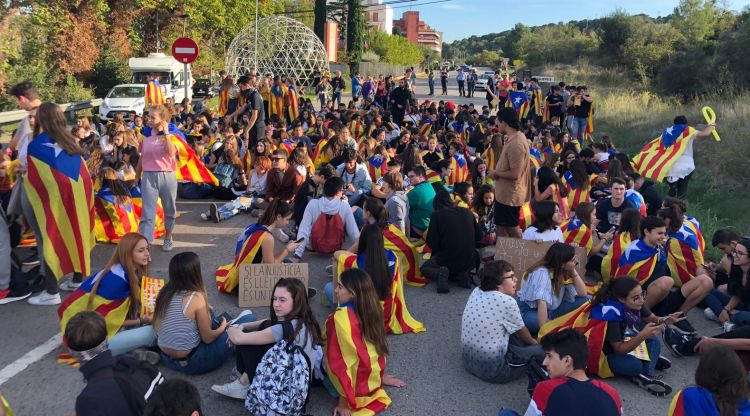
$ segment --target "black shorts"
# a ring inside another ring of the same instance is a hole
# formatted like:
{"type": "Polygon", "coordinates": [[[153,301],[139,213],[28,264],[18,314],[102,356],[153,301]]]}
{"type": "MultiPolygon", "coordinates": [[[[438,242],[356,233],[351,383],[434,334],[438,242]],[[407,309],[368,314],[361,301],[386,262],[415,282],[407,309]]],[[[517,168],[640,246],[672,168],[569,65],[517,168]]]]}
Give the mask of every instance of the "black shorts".
{"type": "Polygon", "coordinates": [[[516,207],[505,205],[495,201],[493,210],[494,212],[494,220],[495,224],[499,227],[505,227],[510,228],[519,226],[519,216],[521,207],[516,207]]]}
{"type": "Polygon", "coordinates": [[[665,298],[651,309],[654,314],[658,316],[666,316],[673,313],[678,311],[680,307],[684,304],[685,300],[686,300],[681,291],[681,288],[673,288],[670,292],[665,298]]]}

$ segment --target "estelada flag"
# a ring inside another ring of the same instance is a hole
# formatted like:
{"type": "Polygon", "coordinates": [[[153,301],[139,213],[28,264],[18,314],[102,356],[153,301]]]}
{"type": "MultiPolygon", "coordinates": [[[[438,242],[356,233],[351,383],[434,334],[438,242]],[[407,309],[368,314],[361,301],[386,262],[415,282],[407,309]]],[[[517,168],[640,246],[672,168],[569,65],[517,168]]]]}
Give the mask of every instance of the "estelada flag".
{"type": "MultiPolygon", "coordinates": [[[[206,168],[202,160],[195,153],[192,147],[188,144],[184,135],[173,123],[169,123],[168,128],[168,133],[170,139],[176,147],[177,167],[175,174],[177,180],[198,183],[206,183],[218,186],[218,181],[210,170],[206,168]]],[[[147,137],[151,135],[152,131],[152,127],[143,127],[143,136],[147,137]]]]}
{"type": "Polygon", "coordinates": [[[568,219],[570,216],[570,212],[568,200],[566,196],[563,196],[562,190],[560,188],[557,184],[551,184],[548,189],[551,189],[551,195],[552,199],[558,206],[560,213],[561,219],[564,220],[568,219]]]}
{"type": "Polygon", "coordinates": [[[690,280],[695,277],[698,267],[704,264],[704,259],[700,249],[700,243],[692,225],[689,221],[685,220],[681,226],[680,230],[675,233],[668,233],[669,239],[667,243],[667,259],[669,268],[675,283],[675,287],[679,287],[690,280]]]}
{"type": "Polygon", "coordinates": [[[388,157],[386,156],[377,154],[367,159],[367,164],[368,172],[372,181],[375,182],[382,177],[388,172],[388,165],[387,167],[388,157]]]}
{"type": "Polygon", "coordinates": [[[573,218],[562,223],[561,228],[564,238],[564,242],[568,244],[577,244],[578,246],[586,248],[588,254],[591,250],[593,244],[593,240],[591,230],[583,222],[576,218],[573,218]]]}
{"type": "Polygon", "coordinates": [[[280,149],[286,151],[288,156],[289,156],[296,146],[296,144],[290,141],[285,139],[285,140],[281,141],[278,147],[278,149],[280,149]]]}
{"type": "MultiPolygon", "coordinates": [[[[668,412],[668,416],[718,416],[719,412],[711,392],[702,387],[696,386],[688,386],[678,392],[674,397],[672,401],[668,412]]],[[[737,416],[750,416],[750,402],[747,398],[740,400],[737,404],[737,416]]]]}
{"type": "Polygon", "coordinates": [[[567,200],[568,200],[570,211],[573,212],[575,211],[578,205],[584,202],[590,202],[590,188],[577,187],[573,181],[572,174],[570,171],[566,171],[562,176],[562,180],[566,187],[568,192],[567,200]]]}
{"type": "Polygon", "coordinates": [[[597,305],[592,305],[591,301],[587,301],[579,308],[544,324],[537,335],[540,340],[547,334],[557,332],[563,329],[572,328],[586,336],[589,355],[586,368],[588,372],[603,378],[608,378],[614,375],[608,364],[607,358],[603,351],[607,329],[608,322],[620,322],[625,319],[624,308],[620,302],[612,301],[597,305]]]}
{"type": "MultiPolygon", "coordinates": [[[[165,216],[160,197],[159,199],[158,197],[154,222],[155,222],[154,234],[153,238],[159,238],[166,233],[164,220],[165,216]]],[[[130,189],[130,197],[136,223],[139,223],[142,212],[142,197],[140,187],[135,186],[130,189]]]]}
{"type": "Polygon", "coordinates": [[[393,251],[398,258],[402,273],[405,277],[405,281],[408,285],[420,287],[426,285],[429,281],[421,274],[419,259],[416,248],[402,231],[395,224],[390,224],[382,230],[383,234],[385,249],[393,251]]]}
{"type": "Polygon", "coordinates": [[[280,119],[284,120],[284,92],[283,88],[272,86],[270,90],[271,94],[269,96],[269,116],[277,115],[280,119]]]}
{"type": "Polygon", "coordinates": [[[432,128],[432,124],[431,120],[428,118],[424,120],[423,119],[422,123],[419,128],[419,135],[425,138],[429,138],[432,128]]]}
{"type": "Polygon", "coordinates": [[[431,184],[440,183],[442,183],[442,178],[441,178],[439,173],[429,168],[425,168],[427,177],[426,176],[427,181],[431,184]]]}
{"type": "Polygon", "coordinates": [[[648,143],[632,160],[634,169],[643,176],[657,181],[661,182],[677,159],[683,154],[696,132],[694,128],[682,124],[670,126],[663,130],[662,134],[648,143]]]}
{"type": "Polygon", "coordinates": [[[469,177],[469,173],[467,160],[463,155],[456,153],[450,158],[451,166],[451,171],[450,175],[446,179],[446,184],[450,186],[458,183],[467,181],[469,177]]]}
{"type": "Polygon", "coordinates": [[[133,209],[132,202],[129,196],[119,202],[109,187],[103,187],[97,192],[94,205],[95,213],[95,233],[97,242],[110,243],[118,243],[125,234],[132,232],[138,232],[138,222],[133,209]]]}
{"type": "Polygon", "coordinates": [[[95,311],[104,317],[107,329],[107,338],[109,339],[117,333],[126,319],[131,306],[129,277],[126,269],[119,263],[114,265],[108,270],[101,270],[85,280],[72,294],[65,299],[58,309],[58,315],[60,320],[61,330],[64,334],[68,321],[80,311],[95,311]],[[101,280],[95,294],[93,291],[95,283],[101,280]]]}
{"type": "Polygon", "coordinates": [[[688,222],[684,224],[691,228],[697,237],[700,249],[702,255],[705,255],[705,240],[703,235],[701,229],[699,221],[695,218],[684,214],[684,219],[688,222]]]}
{"type": "Polygon", "coordinates": [[[288,87],[288,110],[290,118],[293,121],[299,118],[300,113],[299,102],[299,95],[294,85],[288,87]]]}
{"type": "Polygon", "coordinates": [[[539,150],[532,146],[530,146],[530,151],[529,149],[530,157],[530,161],[531,165],[534,169],[535,170],[539,169],[542,165],[543,161],[541,153],[539,150]]]}
{"type": "Polygon", "coordinates": [[[543,116],[544,112],[544,108],[545,108],[542,95],[542,90],[539,88],[535,88],[530,91],[532,95],[533,99],[534,111],[537,116],[543,116]]]}
{"type": "Polygon", "coordinates": [[[531,205],[531,202],[525,202],[519,211],[519,226],[522,231],[526,230],[534,222],[535,218],[531,205]]]}
{"type": "Polygon", "coordinates": [[[363,123],[358,119],[351,121],[349,127],[350,132],[352,136],[355,140],[357,140],[365,134],[363,123]]]}
{"type": "Polygon", "coordinates": [[[594,105],[595,104],[591,103],[588,116],[587,119],[587,124],[584,133],[584,139],[586,140],[593,141],[592,133],[594,132],[593,113],[594,115],[594,105]]]}
{"type": "Polygon", "coordinates": [[[225,293],[230,293],[238,286],[239,280],[239,267],[243,264],[251,264],[256,257],[260,253],[262,240],[269,232],[265,226],[253,224],[245,229],[238,239],[235,250],[235,258],[233,263],[219,267],[215,273],[215,278],[218,290],[225,293]]]}
{"type": "Polygon", "coordinates": [[[618,276],[612,273],[616,272],[619,266],[619,260],[625,250],[631,241],[631,236],[629,232],[621,232],[615,236],[609,249],[602,260],[601,270],[601,274],[605,282],[609,281],[610,278],[618,276]]]}
{"type": "MultiPolygon", "coordinates": [[[[388,297],[380,303],[384,310],[384,324],[385,332],[393,334],[416,333],[425,331],[423,324],[412,317],[406,306],[405,297],[403,291],[403,283],[397,257],[393,251],[386,249],[386,254],[390,275],[391,273],[392,282],[388,297]]],[[[345,252],[338,257],[337,262],[337,280],[339,279],[342,272],[348,269],[354,268],[365,269],[366,262],[366,258],[364,254],[357,255],[345,252]]]]}
{"type": "Polygon", "coordinates": [[[146,100],[147,104],[152,105],[160,105],[166,102],[163,92],[162,87],[158,80],[152,80],[147,83],[146,88],[146,100]]]}
{"type": "Polygon", "coordinates": [[[42,231],[43,245],[43,258],[51,272],[58,280],[70,273],[76,272],[86,275],[90,272],[90,253],[95,244],[94,224],[94,197],[92,181],[86,166],[80,154],[71,155],[66,152],[45,133],[41,133],[28,143],[28,169],[26,182],[24,187],[36,218],[42,231]]]}
{"type": "Polygon", "coordinates": [[[223,116],[227,115],[228,110],[229,106],[229,95],[230,89],[226,88],[221,90],[218,97],[218,112],[219,116],[223,117],[223,116]]]}
{"type": "Polygon", "coordinates": [[[497,162],[500,155],[495,153],[494,149],[491,146],[486,149],[482,155],[482,157],[485,162],[487,166],[488,171],[496,169],[497,162]]]}
{"type": "Polygon", "coordinates": [[[658,248],[650,247],[643,240],[639,239],[630,243],[620,257],[617,270],[612,275],[616,277],[625,276],[635,277],[642,285],[648,280],[655,268],[658,262],[667,261],[662,252],[658,248]]]}
{"type": "Polygon", "coordinates": [[[354,416],[370,416],[381,412],[391,405],[391,399],[382,387],[382,381],[386,365],[386,357],[378,354],[377,350],[364,336],[360,322],[352,306],[348,304],[339,307],[329,315],[324,326],[325,341],[323,350],[325,363],[330,381],[338,393],[345,398],[354,416]]]}
{"type": "Polygon", "coordinates": [[[329,161],[325,154],[322,150],[327,144],[330,139],[328,138],[321,138],[317,143],[313,152],[313,161],[316,166],[321,166],[329,161]]]}
{"type": "Polygon", "coordinates": [[[514,91],[509,93],[508,98],[506,101],[506,107],[512,108],[516,110],[519,116],[519,119],[526,119],[530,108],[528,94],[524,91],[514,91]]]}

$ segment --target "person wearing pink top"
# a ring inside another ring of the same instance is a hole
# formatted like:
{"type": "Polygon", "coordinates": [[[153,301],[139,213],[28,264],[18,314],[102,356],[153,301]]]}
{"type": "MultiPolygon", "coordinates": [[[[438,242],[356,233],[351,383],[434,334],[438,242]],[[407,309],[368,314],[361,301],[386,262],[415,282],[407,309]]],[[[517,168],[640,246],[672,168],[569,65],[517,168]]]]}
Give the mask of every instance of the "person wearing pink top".
{"type": "Polygon", "coordinates": [[[141,154],[136,171],[136,178],[140,178],[142,201],[142,212],[139,227],[139,232],[146,237],[150,245],[153,240],[157,202],[160,197],[163,206],[166,232],[162,249],[167,252],[173,250],[173,231],[176,215],[177,180],[175,174],[177,167],[175,144],[169,139],[169,110],[161,105],[156,105],[149,108],[149,118],[152,129],[151,134],[143,139],[139,149],[141,154]]]}

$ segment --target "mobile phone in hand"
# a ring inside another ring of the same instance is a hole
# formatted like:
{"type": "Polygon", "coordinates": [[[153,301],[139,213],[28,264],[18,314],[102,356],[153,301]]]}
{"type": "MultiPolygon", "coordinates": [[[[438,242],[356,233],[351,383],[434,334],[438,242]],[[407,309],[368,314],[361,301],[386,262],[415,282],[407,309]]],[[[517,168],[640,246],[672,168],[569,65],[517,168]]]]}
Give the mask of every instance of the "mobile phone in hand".
{"type": "Polygon", "coordinates": [[[294,242],[299,244],[300,243],[303,241],[304,241],[304,237],[301,237],[295,241],[294,242]]]}
{"type": "Polygon", "coordinates": [[[227,322],[232,321],[230,320],[234,319],[229,313],[225,312],[221,314],[214,317],[213,322],[217,325],[221,325],[222,321],[222,318],[226,319],[227,322]]]}

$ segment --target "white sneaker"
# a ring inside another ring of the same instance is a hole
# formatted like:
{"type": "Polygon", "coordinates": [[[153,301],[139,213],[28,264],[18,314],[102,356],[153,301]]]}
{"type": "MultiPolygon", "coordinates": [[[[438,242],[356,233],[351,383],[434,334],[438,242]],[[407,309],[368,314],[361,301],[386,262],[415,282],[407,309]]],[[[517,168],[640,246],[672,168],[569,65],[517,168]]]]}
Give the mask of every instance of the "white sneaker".
{"type": "Polygon", "coordinates": [[[205,221],[209,220],[208,214],[204,212],[200,214],[201,219],[205,221]]]}
{"type": "Polygon", "coordinates": [[[29,304],[39,306],[52,306],[57,305],[61,303],[61,298],[59,293],[54,294],[50,294],[44,291],[39,294],[35,296],[31,297],[27,300],[29,304]]]}
{"type": "Polygon", "coordinates": [[[233,325],[239,320],[243,317],[248,315],[252,315],[253,313],[252,311],[248,309],[249,310],[244,310],[240,312],[240,313],[237,317],[230,321],[230,325],[233,325]]]}
{"type": "Polygon", "coordinates": [[[77,283],[72,281],[72,278],[71,280],[67,280],[61,283],[60,286],[60,290],[66,291],[68,292],[72,292],[76,290],[80,287],[81,283],[77,283]]]}
{"type": "Polygon", "coordinates": [[[222,385],[214,385],[210,388],[216,393],[232,398],[242,400],[246,399],[250,384],[245,385],[241,383],[239,379],[232,382],[222,385]]]}
{"type": "Polygon", "coordinates": [[[325,271],[328,275],[332,275],[333,271],[333,266],[334,265],[330,264],[325,267],[325,271]]]}
{"type": "Polygon", "coordinates": [[[726,321],[725,323],[724,321],[723,328],[725,333],[728,332],[732,331],[736,326],[736,325],[728,321],[726,321]]]}
{"type": "Polygon", "coordinates": [[[165,239],[163,243],[162,250],[164,252],[170,252],[173,250],[174,246],[173,240],[171,239],[165,239]]]}
{"type": "Polygon", "coordinates": [[[278,240],[282,243],[286,243],[289,242],[290,238],[284,231],[280,229],[276,229],[276,236],[278,240]]]}
{"type": "Polygon", "coordinates": [[[711,309],[707,307],[707,308],[704,309],[704,316],[709,320],[719,322],[719,320],[717,316],[715,315],[711,309]]]}

